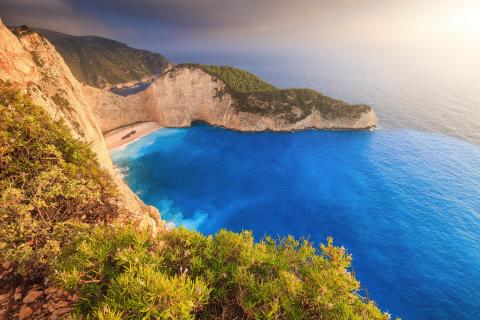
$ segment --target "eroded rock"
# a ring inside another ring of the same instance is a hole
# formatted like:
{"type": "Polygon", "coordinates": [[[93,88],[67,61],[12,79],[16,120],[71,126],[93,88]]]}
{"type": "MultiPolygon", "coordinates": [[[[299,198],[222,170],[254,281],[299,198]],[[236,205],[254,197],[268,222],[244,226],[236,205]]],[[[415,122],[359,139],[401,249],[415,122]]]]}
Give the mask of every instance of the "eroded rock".
{"type": "Polygon", "coordinates": [[[23,306],[20,310],[18,316],[19,320],[23,320],[28,319],[30,318],[33,312],[32,308],[28,306],[23,306]]]}
{"type": "Polygon", "coordinates": [[[33,302],[37,299],[43,295],[43,291],[31,290],[30,290],[24,298],[23,301],[24,304],[28,304],[33,302]]]}

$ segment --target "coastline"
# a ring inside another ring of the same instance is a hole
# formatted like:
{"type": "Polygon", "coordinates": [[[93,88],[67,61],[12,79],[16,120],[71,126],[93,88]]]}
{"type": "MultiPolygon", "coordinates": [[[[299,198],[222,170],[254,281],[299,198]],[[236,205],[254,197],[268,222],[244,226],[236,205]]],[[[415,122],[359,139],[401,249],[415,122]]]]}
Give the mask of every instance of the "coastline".
{"type": "MultiPolygon", "coordinates": [[[[126,126],[121,127],[110,131],[103,135],[107,146],[108,150],[111,151],[122,147],[159,129],[164,128],[154,121],[149,121],[145,122],[141,122],[126,126]],[[122,139],[124,137],[130,133],[129,137],[122,139]],[[135,131],[135,134],[130,132],[135,131]]],[[[211,126],[239,132],[248,133],[266,132],[291,133],[313,130],[324,131],[374,131],[380,129],[379,125],[362,129],[330,128],[325,128],[321,129],[313,127],[308,127],[299,129],[283,130],[266,129],[260,130],[240,130],[218,125],[211,124],[203,121],[198,121],[211,126]]]]}
{"type": "Polygon", "coordinates": [[[118,128],[111,131],[105,134],[104,137],[108,150],[112,151],[128,144],[163,127],[161,127],[157,122],[150,121],[148,122],[143,122],[130,125],[118,128]],[[131,132],[135,131],[135,133],[131,132]]]}

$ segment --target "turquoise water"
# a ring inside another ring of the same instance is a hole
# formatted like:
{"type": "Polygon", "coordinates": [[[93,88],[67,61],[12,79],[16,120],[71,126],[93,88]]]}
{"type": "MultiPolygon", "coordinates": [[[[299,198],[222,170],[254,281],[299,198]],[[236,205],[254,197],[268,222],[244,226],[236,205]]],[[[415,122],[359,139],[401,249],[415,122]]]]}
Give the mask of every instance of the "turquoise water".
{"type": "Polygon", "coordinates": [[[378,302],[381,308],[405,319],[477,319],[480,309],[480,146],[444,135],[407,129],[386,129],[364,132],[342,132],[308,131],[292,133],[241,133],[199,124],[187,129],[162,129],[113,153],[114,162],[124,169],[127,182],[144,201],[159,208],[166,220],[211,234],[222,228],[236,230],[251,229],[258,238],[266,234],[277,236],[292,234],[299,237],[308,237],[317,244],[330,235],[334,237],[335,243],[346,247],[353,256],[353,268],[371,298],[378,302]]]}

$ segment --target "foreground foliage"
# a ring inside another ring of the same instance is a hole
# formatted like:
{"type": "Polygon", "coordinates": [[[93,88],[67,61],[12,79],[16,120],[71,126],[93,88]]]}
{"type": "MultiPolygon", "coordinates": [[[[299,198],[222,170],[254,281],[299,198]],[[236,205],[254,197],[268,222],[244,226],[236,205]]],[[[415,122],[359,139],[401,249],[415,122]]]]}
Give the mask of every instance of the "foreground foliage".
{"type": "MultiPolygon", "coordinates": [[[[344,249],[333,246],[331,238],[318,251],[308,241],[299,241],[289,237],[276,241],[270,238],[255,242],[251,232],[235,233],[223,230],[211,237],[183,229],[179,229],[154,235],[148,230],[139,230],[131,225],[104,224],[115,219],[119,209],[111,203],[117,195],[109,174],[101,169],[88,145],[74,139],[65,125],[58,121],[53,121],[43,110],[24,97],[10,85],[1,84],[0,89],[0,217],[0,260],[13,262],[19,277],[24,280],[43,284],[47,278],[80,297],[73,317],[84,319],[352,319],[388,319],[372,302],[361,296],[359,282],[348,271],[351,259],[344,249]]],[[[0,284],[13,290],[19,284],[0,284]]]]}
{"type": "Polygon", "coordinates": [[[351,259],[344,249],[333,246],[331,239],[317,251],[308,241],[298,241],[290,237],[275,241],[271,237],[255,243],[251,232],[235,233],[223,230],[214,236],[207,236],[184,229],[176,229],[154,237],[147,231],[140,231],[128,226],[98,227],[90,234],[80,237],[64,253],[58,265],[58,279],[67,289],[79,291],[83,298],[78,306],[79,313],[86,315],[99,315],[108,319],[112,313],[126,319],[285,319],[387,319],[373,303],[358,295],[359,283],[347,270],[351,259]]]}
{"type": "Polygon", "coordinates": [[[101,169],[88,145],[74,139],[66,126],[61,121],[52,121],[51,117],[41,108],[25,98],[13,86],[2,84],[0,88],[0,218],[2,222],[0,230],[0,258],[16,263],[18,272],[24,276],[34,277],[41,276],[48,266],[50,258],[58,254],[64,240],[70,237],[68,226],[80,221],[86,222],[107,221],[116,216],[117,208],[109,203],[115,196],[115,188],[108,173],[101,169]]]}

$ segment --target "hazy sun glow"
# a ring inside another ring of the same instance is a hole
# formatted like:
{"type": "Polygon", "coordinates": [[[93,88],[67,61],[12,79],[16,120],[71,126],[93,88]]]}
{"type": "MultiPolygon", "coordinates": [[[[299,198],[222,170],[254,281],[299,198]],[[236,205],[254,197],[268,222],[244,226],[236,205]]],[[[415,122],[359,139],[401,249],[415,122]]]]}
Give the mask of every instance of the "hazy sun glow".
{"type": "Polygon", "coordinates": [[[471,3],[459,7],[449,14],[451,15],[446,20],[447,27],[452,29],[452,31],[464,36],[469,37],[473,37],[477,40],[480,40],[480,3],[471,3]]]}

